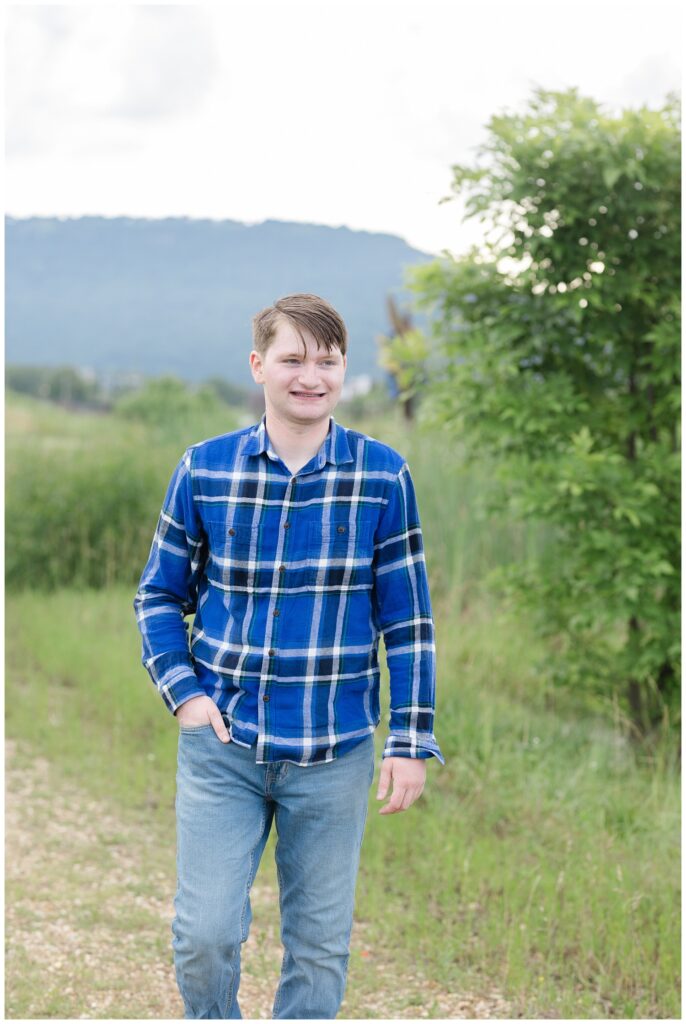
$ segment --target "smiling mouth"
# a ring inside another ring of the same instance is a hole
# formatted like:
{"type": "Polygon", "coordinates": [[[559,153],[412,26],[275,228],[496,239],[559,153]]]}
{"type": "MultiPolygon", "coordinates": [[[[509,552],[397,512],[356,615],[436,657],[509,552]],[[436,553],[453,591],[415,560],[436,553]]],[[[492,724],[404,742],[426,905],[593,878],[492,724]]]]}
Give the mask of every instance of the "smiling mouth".
{"type": "Polygon", "coordinates": [[[319,398],[324,397],[324,393],[302,392],[291,392],[295,397],[300,398],[311,400],[319,398]]]}

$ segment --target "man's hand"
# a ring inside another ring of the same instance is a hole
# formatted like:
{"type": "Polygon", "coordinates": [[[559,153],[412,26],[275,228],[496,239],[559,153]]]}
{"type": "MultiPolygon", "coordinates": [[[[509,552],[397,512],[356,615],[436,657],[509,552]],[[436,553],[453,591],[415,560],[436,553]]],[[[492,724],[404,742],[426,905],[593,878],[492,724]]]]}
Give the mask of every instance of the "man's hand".
{"type": "Polygon", "coordinates": [[[230,742],[230,738],[223,719],[215,702],[208,696],[204,695],[192,698],[182,704],[174,713],[180,724],[186,726],[200,726],[206,724],[211,724],[218,738],[224,742],[230,742]]]}
{"type": "Polygon", "coordinates": [[[388,814],[406,810],[420,795],[423,790],[426,776],[426,759],[403,757],[387,757],[382,759],[380,776],[376,799],[384,799],[387,794],[389,784],[393,781],[392,795],[388,803],[380,808],[379,814],[388,814]]]}

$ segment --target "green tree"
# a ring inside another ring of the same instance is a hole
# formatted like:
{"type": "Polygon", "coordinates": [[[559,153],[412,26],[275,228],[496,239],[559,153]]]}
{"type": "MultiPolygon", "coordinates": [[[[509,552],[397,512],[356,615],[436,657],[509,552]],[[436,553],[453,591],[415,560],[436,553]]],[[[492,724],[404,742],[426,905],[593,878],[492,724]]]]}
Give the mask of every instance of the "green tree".
{"type": "Polygon", "coordinates": [[[190,389],[182,380],[171,375],[167,375],[148,380],[143,387],[136,391],[128,392],[116,400],[114,408],[116,414],[128,419],[136,419],[151,425],[163,425],[174,424],[206,411],[214,414],[221,406],[221,402],[214,388],[208,386],[195,390],[190,389]]]}
{"type": "Polygon", "coordinates": [[[215,389],[208,385],[190,386],[172,374],[148,379],[140,389],[122,394],[114,403],[114,414],[122,419],[138,421],[146,425],[149,438],[156,443],[166,444],[173,441],[187,445],[237,428],[236,413],[217,394],[215,389]]]}
{"type": "Polygon", "coordinates": [[[428,355],[428,344],[422,332],[413,327],[411,314],[400,309],[392,295],[387,295],[387,308],[392,330],[392,336],[380,335],[376,339],[379,346],[378,362],[393,380],[406,421],[410,422],[414,421],[417,391],[421,391],[426,381],[425,362],[428,355]]]}
{"type": "Polygon", "coordinates": [[[249,389],[241,385],[237,385],[226,378],[218,376],[212,376],[205,380],[203,386],[209,391],[214,392],[219,399],[228,405],[241,407],[245,407],[249,404],[251,393],[249,389]]]}
{"type": "Polygon", "coordinates": [[[550,681],[580,688],[623,706],[638,738],[665,720],[678,723],[680,599],[679,351],[680,347],[680,108],[677,96],[669,94],[661,110],[627,110],[611,116],[575,89],[557,93],[536,88],[525,112],[493,116],[475,167],[453,166],[452,196],[465,194],[465,218],[476,217],[487,226],[487,244],[457,259],[449,256],[412,270],[411,283],[419,308],[433,312],[433,332],[443,363],[432,384],[430,416],[467,441],[470,459],[492,456],[498,485],[489,507],[549,524],[553,541],[535,565],[510,565],[499,569],[495,579],[530,612],[551,645],[542,671],[550,681]]]}
{"type": "Polygon", "coordinates": [[[14,391],[57,402],[67,402],[73,404],[102,403],[102,398],[97,381],[86,376],[77,368],[66,365],[55,367],[16,365],[6,365],[5,379],[6,387],[14,391]]]}

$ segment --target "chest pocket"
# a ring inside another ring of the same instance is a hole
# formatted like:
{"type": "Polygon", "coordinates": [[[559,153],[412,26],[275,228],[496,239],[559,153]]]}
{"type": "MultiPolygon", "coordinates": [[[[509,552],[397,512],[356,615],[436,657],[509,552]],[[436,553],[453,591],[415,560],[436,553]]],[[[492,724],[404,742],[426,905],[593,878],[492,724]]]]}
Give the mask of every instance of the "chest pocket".
{"type": "Polygon", "coordinates": [[[209,542],[209,555],[208,576],[224,587],[240,590],[250,588],[254,580],[255,570],[254,565],[250,560],[250,551],[253,534],[249,525],[228,522],[226,517],[217,516],[206,520],[206,530],[209,542]]]}
{"type": "Polygon", "coordinates": [[[372,588],[372,572],[374,521],[362,520],[352,524],[347,519],[310,523],[308,538],[308,555],[310,562],[308,573],[308,585],[316,589],[337,589],[343,587],[355,587],[372,588]]]}

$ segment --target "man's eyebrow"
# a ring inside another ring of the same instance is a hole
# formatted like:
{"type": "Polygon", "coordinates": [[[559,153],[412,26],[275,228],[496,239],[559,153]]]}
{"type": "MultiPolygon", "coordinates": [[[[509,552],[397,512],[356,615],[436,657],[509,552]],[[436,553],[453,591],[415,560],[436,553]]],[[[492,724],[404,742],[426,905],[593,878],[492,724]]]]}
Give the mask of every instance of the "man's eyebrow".
{"type": "MultiPolygon", "coordinates": [[[[284,353],[283,358],[301,358],[301,352],[291,352],[289,353],[284,353]]],[[[333,352],[329,352],[317,357],[320,358],[330,358],[335,355],[333,352]]]]}

